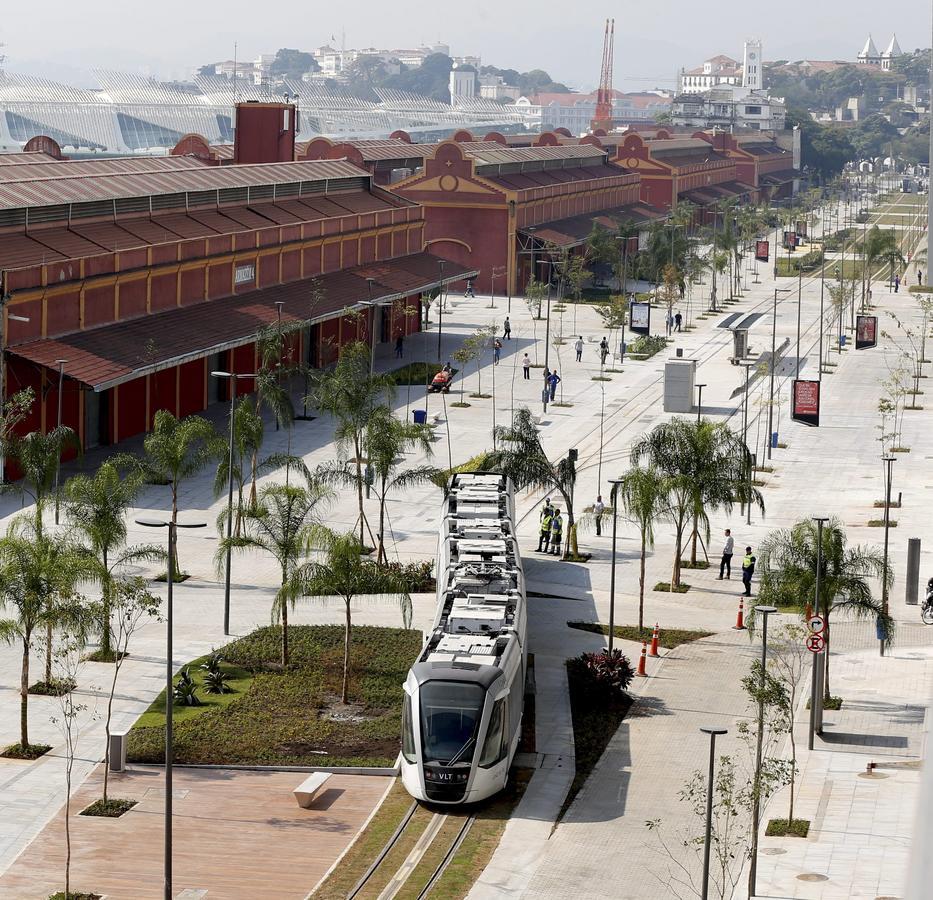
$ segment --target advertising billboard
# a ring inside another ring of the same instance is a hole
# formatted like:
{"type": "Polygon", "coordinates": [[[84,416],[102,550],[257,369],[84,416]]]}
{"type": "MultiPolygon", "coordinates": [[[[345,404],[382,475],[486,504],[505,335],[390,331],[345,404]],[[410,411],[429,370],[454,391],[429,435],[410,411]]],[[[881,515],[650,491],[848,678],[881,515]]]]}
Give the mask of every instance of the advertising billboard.
{"type": "Polygon", "coordinates": [[[878,318],[875,316],[859,315],[856,318],[856,337],[855,346],[857,350],[875,347],[877,344],[877,328],[878,318]]]}
{"type": "Polygon", "coordinates": [[[815,380],[794,380],[792,394],[792,420],[814,427],[819,426],[820,404],[820,382],[815,380]]]}
{"type": "Polygon", "coordinates": [[[650,334],[650,312],[651,308],[649,303],[639,302],[631,302],[630,307],[629,325],[630,330],[638,334],[646,335],[650,334]]]}
{"type": "Polygon", "coordinates": [[[785,231],[783,234],[784,247],[792,250],[797,247],[798,243],[797,233],[794,231],[785,231]]]}
{"type": "Polygon", "coordinates": [[[769,240],[757,240],[755,247],[755,257],[757,261],[768,262],[769,260],[769,240]]]}

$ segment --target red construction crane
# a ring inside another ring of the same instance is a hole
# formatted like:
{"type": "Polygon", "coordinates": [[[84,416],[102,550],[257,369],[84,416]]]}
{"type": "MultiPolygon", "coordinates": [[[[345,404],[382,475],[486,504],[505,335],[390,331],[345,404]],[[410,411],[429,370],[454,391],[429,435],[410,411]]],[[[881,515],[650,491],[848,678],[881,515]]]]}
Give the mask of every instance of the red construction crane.
{"type": "Polygon", "coordinates": [[[613,91],[612,86],[613,72],[614,19],[606,19],[606,23],[600,80],[597,92],[597,100],[594,118],[591,122],[591,131],[601,129],[607,132],[612,129],[612,113],[613,91]]]}

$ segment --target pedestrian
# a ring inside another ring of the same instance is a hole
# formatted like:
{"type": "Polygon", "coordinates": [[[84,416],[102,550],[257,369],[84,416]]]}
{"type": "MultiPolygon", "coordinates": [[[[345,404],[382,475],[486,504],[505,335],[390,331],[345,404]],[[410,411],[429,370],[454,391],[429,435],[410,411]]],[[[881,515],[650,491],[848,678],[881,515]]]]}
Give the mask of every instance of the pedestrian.
{"type": "Polygon", "coordinates": [[[582,362],[582,354],[584,347],[584,342],[581,334],[576,341],[574,345],[576,356],[576,362],[582,362]]]}
{"type": "Polygon", "coordinates": [[[610,348],[607,338],[604,336],[600,342],[599,347],[600,357],[602,366],[605,366],[606,360],[608,356],[610,348]]]}
{"type": "Polygon", "coordinates": [[[686,285],[684,280],[680,278],[679,285],[679,291],[680,299],[683,300],[685,296],[686,285]]]}
{"type": "Polygon", "coordinates": [[[723,580],[724,571],[726,579],[731,579],[731,561],[734,550],[734,540],[729,529],[725,529],[725,537],[720,566],[720,570],[718,580],[723,580]]]}
{"type": "Polygon", "coordinates": [[[396,339],[395,346],[395,353],[397,358],[403,358],[403,352],[404,338],[403,334],[399,332],[396,339]]]}
{"type": "Polygon", "coordinates": [[[742,579],[744,587],[744,596],[751,597],[751,583],[755,568],[756,558],[752,553],[752,548],[747,546],[743,560],[742,567],[742,579]]]}
{"type": "Polygon", "coordinates": [[[871,306],[872,302],[872,292],[871,288],[868,288],[867,293],[867,297],[868,305],[871,306]]]}
{"type": "Polygon", "coordinates": [[[899,292],[900,280],[900,275],[896,273],[894,280],[894,292],[897,293],[899,292]]]}
{"type": "Polygon", "coordinates": [[[917,282],[918,286],[922,285],[923,281],[923,277],[922,270],[918,268],[917,277],[917,282]]]}
{"type": "Polygon", "coordinates": [[[550,498],[546,498],[545,503],[539,517],[539,543],[536,552],[548,552],[551,528],[551,521],[553,514],[553,510],[550,502],[550,498]]]}
{"type": "Polygon", "coordinates": [[[675,329],[678,333],[682,331],[682,314],[678,311],[677,311],[674,318],[675,322],[675,329]]]}
{"type": "Polygon", "coordinates": [[[555,369],[549,376],[547,381],[549,392],[550,401],[554,403],[557,387],[561,380],[555,369]]]}
{"type": "Polygon", "coordinates": [[[524,380],[530,380],[530,373],[531,361],[527,352],[523,356],[522,364],[524,380]]]}
{"type": "Polygon", "coordinates": [[[672,333],[674,322],[674,318],[672,313],[669,308],[666,319],[667,334],[669,337],[672,333]]]}
{"type": "Polygon", "coordinates": [[[555,507],[553,515],[550,521],[550,544],[553,555],[561,556],[563,521],[559,507],[555,507]]]}
{"type": "Polygon", "coordinates": [[[601,520],[605,507],[601,495],[598,495],[594,506],[594,510],[596,534],[597,536],[601,536],[601,520]]]}
{"type": "Polygon", "coordinates": [[[501,341],[497,338],[494,342],[493,348],[494,352],[494,366],[499,364],[502,345],[501,341]]]}
{"type": "Polygon", "coordinates": [[[468,278],[465,291],[463,296],[474,298],[475,296],[473,284],[473,280],[468,278]]]}
{"type": "Polygon", "coordinates": [[[507,316],[504,321],[503,330],[504,338],[507,340],[511,340],[511,326],[509,317],[507,316]]]}

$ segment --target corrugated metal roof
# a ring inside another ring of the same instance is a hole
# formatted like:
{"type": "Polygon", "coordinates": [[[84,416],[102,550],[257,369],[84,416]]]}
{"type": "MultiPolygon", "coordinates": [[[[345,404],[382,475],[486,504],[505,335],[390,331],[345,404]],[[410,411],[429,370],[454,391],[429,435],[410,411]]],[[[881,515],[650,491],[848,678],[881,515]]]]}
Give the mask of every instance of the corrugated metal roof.
{"type": "MultiPolygon", "coordinates": [[[[212,301],[207,301],[51,339],[41,340],[7,348],[9,353],[45,367],[56,367],[56,360],[67,359],[63,374],[99,392],[160,370],[255,341],[258,330],[277,322],[276,302],[282,301],[282,321],[288,325],[334,318],[351,309],[360,309],[371,299],[380,304],[428,290],[440,284],[440,260],[428,253],[420,253],[212,301]],[[309,309],[309,290],[313,283],[323,290],[323,298],[313,309],[309,309]],[[155,348],[143,350],[156,334],[155,348]]],[[[447,283],[475,276],[479,272],[450,261],[443,261],[443,281],[447,283]]]]}
{"type": "Polygon", "coordinates": [[[203,161],[191,156],[164,157],[122,157],[56,161],[48,157],[28,163],[15,165],[5,165],[0,168],[0,182],[11,182],[64,177],[68,178],[129,173],[147,173],[202,168],[207,164],[203,161]]]}
{"type": "Polygon", "coordinates": [[[667,216],[665,211],[641,202],[544,223],[531,229],[527,228],[519,229],[522,234],[542,242],[564,248],[579,246],[588,241],[595,223],[610,230],[616,230],[621,224],[632,223],[638,224],[667,216]]]}
{"type": "Polygon", "coordinates": [[[24,165],[51,162],[55,160],[53,157],[43,152],[37,151],[30,151],[28,152],[6,153],[0,153],[0,166],[17,165],[24,165]]]}
{"type": "Polygon", "coordinates": [[[539,162],[554,160],[567,160],[594,159],[606,156],[606,151],[591,145],[572,145],[529,147],[504,147],[493,142],[465,142],[458,145],[466,155],[471,157],[480,165],[505,165],[510,163],[539,162]]]}
{"type": "Polygon", "coordinates": [[[112,174],[104,176],[50,178],[0,184],[0,209],[12,209],[194,192],[301,182],[319,182],[331,179],[370,177],[368,173],[345,161],[301,161],[280,163],[221,167],[211,166],[162,172],[112,174]]]}

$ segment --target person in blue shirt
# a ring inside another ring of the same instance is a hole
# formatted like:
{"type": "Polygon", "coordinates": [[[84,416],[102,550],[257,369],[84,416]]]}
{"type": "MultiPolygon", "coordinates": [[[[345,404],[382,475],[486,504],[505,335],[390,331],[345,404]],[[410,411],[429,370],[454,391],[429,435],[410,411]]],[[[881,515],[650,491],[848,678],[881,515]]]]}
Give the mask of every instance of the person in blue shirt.
{"type": "Polygon", "coordinates": [[[561,380],[556,370],[551,372],[547,379],[550,401],[554,403],[557,387],[561,380]]]}

